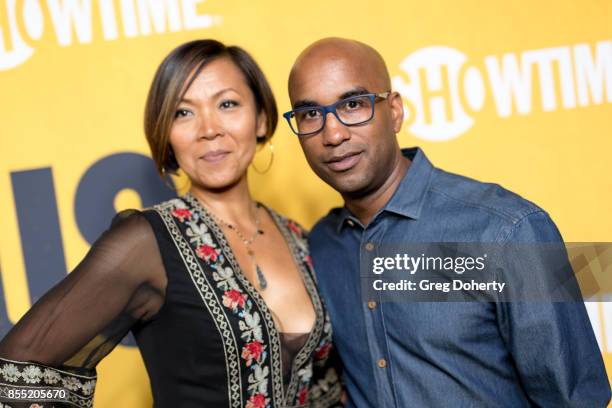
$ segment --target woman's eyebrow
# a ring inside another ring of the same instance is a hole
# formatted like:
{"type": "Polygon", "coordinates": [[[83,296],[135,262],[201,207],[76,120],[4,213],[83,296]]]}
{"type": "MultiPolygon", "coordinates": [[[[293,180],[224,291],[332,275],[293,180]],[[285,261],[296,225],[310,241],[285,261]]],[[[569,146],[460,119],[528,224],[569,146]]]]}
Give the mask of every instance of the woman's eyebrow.
{"type": "MultiPolygon", "coordinates": [[[[214,98],[224,93],[229,91],[233,91],[237,93],[239,93],[237,90],[231,87],[230,87],[219,90],[212,95],[211,94],[211,98],[214,98]]],[[[181,102],[185,102],[191,104],[195,104],[195,101],[191,99],[184,97],[180,99],[179,103],[181,102]]]]}

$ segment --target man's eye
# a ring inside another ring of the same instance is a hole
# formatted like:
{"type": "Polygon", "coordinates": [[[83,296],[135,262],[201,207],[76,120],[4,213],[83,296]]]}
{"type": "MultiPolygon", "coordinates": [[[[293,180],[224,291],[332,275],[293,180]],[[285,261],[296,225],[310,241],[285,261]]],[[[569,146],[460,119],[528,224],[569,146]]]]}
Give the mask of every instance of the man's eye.
{"type": "Polygon", "coordinates": [[[363,107],[364,105],[363,101],[360,99],[354,99],[356,100],[351,100],[346,102],[343,104],[345,109],[352,110],[359,109],[363,107]]]}
{"type": "Polygon", "coordinates": [[[304,109],[306,110],[302,110],[295,112],[295,117],[298,122],[312,120],[320,118],[321,114],[320,110],[314,109],[304,109]]]}
{"type": "Polygon", "coordinates": [[[189,110],[183,109],[178,109],[175,114],[175,118],[178,118],[186,116],[190,114],[191,113],[189,110]]]}
{"type": "Polygon", "coordinates": [[[236,101],[232,100],[225,100],[227,101],[223,101],[220,105],[220,107],[226,109],[234,107],[238,105],[238,104],[236,101]]]}
{"type": "Polygon", "coordinates": [[[309,118],[314,118],[320,115],[318,110],[309,110],[307,111],[306,112],[306,116],[309,118]]]}

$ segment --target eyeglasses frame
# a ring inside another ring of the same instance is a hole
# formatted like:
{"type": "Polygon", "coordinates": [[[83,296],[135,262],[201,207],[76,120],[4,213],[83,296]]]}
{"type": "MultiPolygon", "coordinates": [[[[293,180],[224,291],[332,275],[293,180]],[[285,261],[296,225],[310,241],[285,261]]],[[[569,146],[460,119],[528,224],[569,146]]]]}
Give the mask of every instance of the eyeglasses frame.
{"type": "Polygon", "coordinates": [[[380,93],[368,93],[356,95],[339,100],[329,105],[309,106],[300,107],[284,113],[283,116],[287,121],[293,133],[300,137],[312,135],[321,132],[325,126],[328,113],[332,113],[339,122],[346,126],[357,126],[369,122],[374,117],[376,98],[387,99],[393,91],[388,91],[380,93]],[[348,102],[354,99],[360,98],[365,96],[369,97],[372,107],[372,111],[370,117],[366,120],[357,123],[347,124],[338,116],[336,109],[337,105],[348,102]],[[323,121],[321,127],[316,131],[305,133],[300,133],[294,129],[291,123],[291,114],[306,110],[311,110],[313,109],[317,109],[322,111],[323,115],[323,121]]]}

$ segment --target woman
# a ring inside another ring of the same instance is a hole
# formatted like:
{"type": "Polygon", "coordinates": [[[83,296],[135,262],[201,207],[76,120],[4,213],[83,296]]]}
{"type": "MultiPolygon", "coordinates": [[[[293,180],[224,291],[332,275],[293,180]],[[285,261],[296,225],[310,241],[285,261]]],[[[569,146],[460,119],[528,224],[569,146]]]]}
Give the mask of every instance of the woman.
{"type": "Polygon", "coordinates": [[[303,230],[295,223],[254,201],[247,185],[247,172],[258,143],[267,143],[276,128],[277,112],[271,89],[256,63],[244,50],[207,39],[185,43],[170,53],[158,68],[149,93],[145,113],[145,133],[160,174],[182,170],[192,183],[189,194],[141,211],[125,211],[119,214],[108,231],[96,242],[79,266],[40,300],[0,343],[0,400],[11,406],[31,406],[16,398],[7,398],[8,393],[29,387],[44,390],[61,387],[51,398],[56,406],[92,406],[96,364],[132,329],[150,377],[155,407],[247,407],[332,406],[338,403],[341,389],[331,356],[331,324],[316,289],[303,230]]]}

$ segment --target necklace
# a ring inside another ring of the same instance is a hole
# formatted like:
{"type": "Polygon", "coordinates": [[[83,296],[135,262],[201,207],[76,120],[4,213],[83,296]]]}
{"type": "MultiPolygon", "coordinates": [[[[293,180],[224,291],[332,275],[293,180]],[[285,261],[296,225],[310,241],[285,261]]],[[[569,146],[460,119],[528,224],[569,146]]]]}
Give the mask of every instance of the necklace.
{"type": "Polygon", "coordinates": [[[263,235],[264,231],[260,227],[260,222],[259,211],[260,207],[259,203],[256,203],[255,216],[256,231],[250,238],[246,238],[242,232],[238,227],[223,220],[218,217],[209,209],[209,213],[216,222],[225,226],[229,229],[235,232],[245,246],[252,263],[254,265],[258,284],[261,290],[265,290],[267,287],[267,281],[261,269],[257,263],[255,253],[251,246],[258,235],[263,235]]]}

